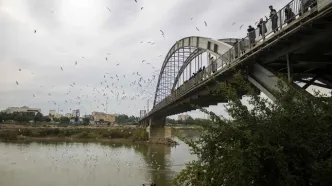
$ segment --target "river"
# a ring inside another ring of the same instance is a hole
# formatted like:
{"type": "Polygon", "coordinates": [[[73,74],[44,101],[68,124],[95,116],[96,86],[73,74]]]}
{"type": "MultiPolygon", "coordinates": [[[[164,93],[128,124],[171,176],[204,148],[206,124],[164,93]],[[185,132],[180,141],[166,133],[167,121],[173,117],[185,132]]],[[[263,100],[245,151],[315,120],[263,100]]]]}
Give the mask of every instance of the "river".
{"type": "Polygon", "coordinates": [[[144,183],[156,183],[157,186],[169,186],[174,176],[184,168],[187,162],[195,159],[195,156],[190,154],[188,146],[177,138],[174,139],[180,143],[175,147],[169,147],[162,145],[117,143],[78,143],[58,142],[54,143],[46,142],[16,143],[0,143],[0,186],[34,186],[38,185],[57,186],[125,186],[140,186],[144,183]]]}

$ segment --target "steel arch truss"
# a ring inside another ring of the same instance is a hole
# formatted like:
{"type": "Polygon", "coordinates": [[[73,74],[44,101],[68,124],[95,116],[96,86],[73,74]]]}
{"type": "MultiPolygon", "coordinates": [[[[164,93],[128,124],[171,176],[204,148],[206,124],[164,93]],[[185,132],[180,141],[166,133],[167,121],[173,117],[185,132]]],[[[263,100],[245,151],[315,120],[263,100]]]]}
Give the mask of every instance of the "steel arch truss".
{"type": "Polygon", "coordinates": [[[164,60],[158,79],[155,95],[154,102],[154,106],[170,95],[172,89],[174,89],[181,75],[190,62],[198,56],[205,52],[207,52],[215,56],[219,57],[229,49],[232,47],[230,45],[220,41],[209,39],[211,38],[197,37],[194,36],[181,39],[174,44],[167,54],[164,60]]]}

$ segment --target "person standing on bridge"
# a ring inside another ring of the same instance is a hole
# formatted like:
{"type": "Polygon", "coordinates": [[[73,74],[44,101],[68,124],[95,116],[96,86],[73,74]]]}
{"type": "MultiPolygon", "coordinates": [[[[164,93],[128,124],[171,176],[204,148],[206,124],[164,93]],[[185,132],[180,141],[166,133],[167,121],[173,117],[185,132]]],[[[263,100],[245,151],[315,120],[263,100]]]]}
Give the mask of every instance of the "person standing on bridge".
{"type": "Polygon", "coordinates": [[[255,30],[250,24],[248,30],[247,28],[248,34],[250,45],[255,46],[255,42],[256,36],[255,30]]]}
{"type": "Polygon", "coordinates": [[[217,69],[216,61],[215,60],[213,56],[210,57],[210,62],[212,69],[212,73],[215,73],[217,69]]]}
{"type": "Polygon", "coordinates": [[[290,23],[295,19],[295,15],[291,8],[290,9],[290,4],[287,4],[285,10],[284,9],[285,15],[285,23],[289,24],[290,23]]]}
{"type": "Polygon", "coordinates": [[[266,23],[267,22],[262,19],[264,18],[261,18],[257,26],[259,29],[259,36],[263,36],[263,33],[265,35],[267,31],[266,23]]]}
{"type": "Polygon", "coordinates": [[[278,19],[277,12],[273,7],[272,5],[269,6],[270,12],[270,17],[272,24],[272,29],[275,34],[278,30],[278,19]]]}

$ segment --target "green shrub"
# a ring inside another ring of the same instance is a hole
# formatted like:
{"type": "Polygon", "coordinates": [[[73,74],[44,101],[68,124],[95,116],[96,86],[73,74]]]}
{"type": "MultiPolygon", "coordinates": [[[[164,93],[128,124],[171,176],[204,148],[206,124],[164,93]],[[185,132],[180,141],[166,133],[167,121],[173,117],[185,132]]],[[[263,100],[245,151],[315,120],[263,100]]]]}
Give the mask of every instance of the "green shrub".
{"type": "Polygon", "coordinates": [[[19,132],[17,131],[10,131],[12,130],[7,131],[3,130],[5,131],[0,131],[0,140],[7,141],[17,140],[18,136],[19,136],[19,132]]]}
{"type": "Polygon", "coordinates": [[[132,139],[136,141],[145,141],[149,140],[149,135],[147,131],[143,129],[138,129],[134,131],[133,134],[132,139]]]}
{"type": "Polygon", "coordinates": [[[210,112],[213,123],[203,125],[204,131],[198,141],[188,142],[194,153],[198,155],[198,160],[190,163],[177,177],[174,181],[174,185],[207,185],[211,186],[218,185],[228,186],[239,185],[248,185],[261,186],[270,185],[275,186],[306,185],[332,185],[332,102],[330,98],[323,101],[307,94],[300,90],[290,87],[279,85],[281,91],[275,92],[277,100],[272,103],[254,93],[254,90],[237,74],[238,82],[234,85],[221,84],[221,95],[226,96],[230,101],[226,110],[233,120],[225,120],[210,112]],[[248,91],[251,108],[241,102],[237,91],[240,87],[248,91]]]}

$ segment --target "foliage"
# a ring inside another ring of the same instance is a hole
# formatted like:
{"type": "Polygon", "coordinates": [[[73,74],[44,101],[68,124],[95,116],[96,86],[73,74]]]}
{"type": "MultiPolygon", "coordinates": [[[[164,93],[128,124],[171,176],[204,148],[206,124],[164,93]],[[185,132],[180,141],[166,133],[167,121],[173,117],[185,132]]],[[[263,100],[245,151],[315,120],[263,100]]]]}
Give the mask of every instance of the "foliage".
{"type": "Polygon", "coordinates": [[[66,117],[61,117],[60,120],[61,123],[66,123],[70,122],[70,118],[66,117]]]}
{"type": "Polygon", "coordinates": [[[85,117],[84,119],[83,117],[83,123],[84,125],[88,125],[90,122],[90,118],[85,117]]]}
{"type": "Polygon", "coordinates": [[[43,114],[39,112],[34,116],[34,122],[37,123],[37,121],[43,121],[43,114]]]}
{"type": "Polygon", "coordinates": [[[26,128],[11,130],[0,130],[0,140],[17,140],[19,136],[32,137],[68,137],[82,139],[110,138],[111,139],[117,138],[118,139],[122,138],[125,139],[129,139],[137,141],[144,141],[148,140],[148,133],[143,129],[139,128],[131,129],[132,128],[124,129],[118,128],[114,129],[96,128],[66,128],[60,127],[62,128],[26,128]]]}
{"type": "Polygon", "coordinates": [[[0,112],[0,123],[4,121],[13,121],[21,123],[28,123],[28,122],[33,120],[35,123],[38,122],[49,122],[51,121],[50,117],[46,116],[43,116],[43,114],[39,112],[35,115],[31,112],[32,113],[26,112],[22,112],[6,113],[2,112],[1,114],[0,112]]]}
{"type": "Polygon", "coordinates": [[[122,114],[117,116],[116,115],[115,122],[118,124],[136,124],[138,122],[139,118],[134,116],[130,116],[130,117],[124,114],[122,114]]]}
{"type": "Polygon", "coordinates": [[[211,186],[220,185],[226,186],[241,185],[253,185],[261,186],[270,185],[274,186],[285,185],[332,185],[332,103],[331,98],[323,100],[317,98],[323,96],[318,94],[314,97],[283,83],[280,79],[279,90],[275,92],[276,101],[272,103],[256,94],[254,89],[243,79],[241,74],[236,74],[236,84],[220,84],[220,93],[228,98],[229,102],[226,108],[233,120],[226,120],[210,113],[213,123],[207,123],[203,125],[204,131],[198,140],[189,142],[192,152],[198,155],[198,160],[190,163],[177,177],[174,181],[174,185],[207,185],[211,186]],[[250,107],[241,102],[240,98],[239,89],[247,90],[250,107]]]}
{"type": "Polygon", "coordinates": [[[43,121],[47,122],[51,122],[51,118],[48,116],[44,116],[43,119],[43,121]]]}

